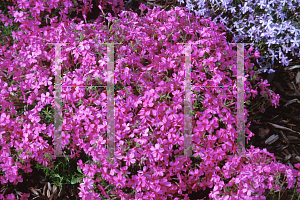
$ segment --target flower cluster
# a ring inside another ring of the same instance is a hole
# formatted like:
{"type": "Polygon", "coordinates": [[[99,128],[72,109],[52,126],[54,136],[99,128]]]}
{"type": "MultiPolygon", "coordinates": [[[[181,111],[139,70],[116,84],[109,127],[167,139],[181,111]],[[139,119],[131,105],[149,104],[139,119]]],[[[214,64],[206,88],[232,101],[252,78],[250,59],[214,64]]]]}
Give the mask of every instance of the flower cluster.
{"type": "MultiPolygon", "coordinates": [[[[275,177],[282,173],[288,176],[289,188],[294,187],[296,172],[285,165],[272,163],[273,155],[269,158],[263,156],[267,152],[253,148],[246,153],[254,157],[246,162],[227,156],[234,153],[235,145],[236,123],[234,119],[234,108],[227,106],[229,102],[236,101],[237,92],[226,88],[195,88],[191,98],[196,114],[192,117],[193,125],[193,154],[197,159],[197,163],[188,157],[176,157],[183,154],[184,148],[183,126],[185,67],[181,59],[185,52],[184,43],[193,43],[191,55],[193,59],[192,84],[199,85],[236,85],[237,65],[237,53],[232,46],[227,44],[223,27],[207,19],[200,18],[188,13],[187,9],[177,8],[166,12],[156,7],[141,17],[134,13],[123,11],[118,18],[112,17],[105,18],[112,24],[108,27],[102,23],[84,24],[82,20],[79,24],[68,20],[65,15],[68,9],[62,11],[62,21],[42,28],[35,25],[36,21],[28,19],[29,14],[24,12],[22,31],[14,32],[13,36],[18,42],[12,46],[7,45],[1,48],[1,59],[0,100],[3,101],[0,122],[1,133],[0,146],[0,180],[2,185],[9,181],[15,184],[22,181],[22,177],[17,173],[19,169],[29,172],[31,160],[53,167],[48,155],[55,152],[53,144],[49,144],[48,140],[55,137],[53,123],[44,123],[45,117],[41,112],[48,106],[54,107],[55,97],[54,85],[56,48],[49,48],[48,43],[63,43],[61,52],[62,70],[61,74],[63,85],[86,85],[92,79],[93,85],[106,85],[108,81],[107,47],[102,43],[115,43],[115,69],[114,73],[115,95],[115,157],[109,158],[102,157],[108,154],[106,137],[108,122],[107,90],[101,88],[87,91],[83,88],[64,88],[61,97],[63,103],[62,148],[71,151],[71,157],[75,158],[82,151],[93,158],[85,163],[80,160],[78,166],[86,176],[81,180],[79,196],[83,199],[96,199],[117,197],[121,199],[188,199],[190,192],[208,188],[214,188],[210,196],[217,200],[229,196],[241,198],[255,196],[271,187],[278,188],[280,184],[275,177]],[[264,178],[269,175],[268,187],[257,187],[256,181],[264,178]],[[205,100],[198,106],[197,94],[205,96],[205,100]],[[25,104],[24,109],[16,107],[25,104]],[[229,195],[228,188],[233,189],[229,195]],[[99,188],[100,194],[94,191],[99,188]],[[253,176],[248,176],[249,171],[253,176]]],[[[249,56],[259,57],[259,53],[251,48],[245,52],[245,72],[257,86],[269,96],[273,95],[266,88],[266,84],[252,73],[254,64],[250,62],[249,56]]],[[[258,94],[251,86],[250,81],[245,79],[245,101],[258,94]]],[[[40,3],[31,11],[35,13],[48,8],[48,4],[40,3]]],[[[0,194],[1,199],[13,199],[15,194],[0,194]]],[[[249,122],[246,126],[246,134],[248,138],[253,135],[248,128],[249,122]]],[[[71,8],[71,1],[64,3],[66,8],[71,8]]],[[[51,0],[52,5],[57,8],[58,1],[51,0]]],[[[32,1],[28,1],[23,6],[28,9],[32,1]]],[[[12,13],[20,12],[12,8],[12,13]]],[[[272,105],[278,105],[277,99],[272,105]]],[[[140,9],[146,8],[142,3],[140,9]]]]}
{"type": "MultiPolygon", "coordinates": [[[[284,65],[287,66],[291,60],[291,56],[295,56],[300,57],[299,46],[299,24],[300,2],[296,0],[286,1],[273,1],[257,0],[253,1],[227,0],[218,1],[212,0],[186,0],[186,6],[190,12],[194,12],[196,15],[204,17],[211,17],[214,22],[223,24],[229,33],[233,34],[233,42],[247,43],[249,42],[255,44],[256,49],[263,53],[260,59],[256,59],[260,67],[264,66],[261,71],[266,72],[269,67],[268,73],[271,73],[275,71],[271,68],[275,61],[278,61],[284,65]]],[[[176,0],[181,3],[185,2],[182,0],[176,0]]]]}

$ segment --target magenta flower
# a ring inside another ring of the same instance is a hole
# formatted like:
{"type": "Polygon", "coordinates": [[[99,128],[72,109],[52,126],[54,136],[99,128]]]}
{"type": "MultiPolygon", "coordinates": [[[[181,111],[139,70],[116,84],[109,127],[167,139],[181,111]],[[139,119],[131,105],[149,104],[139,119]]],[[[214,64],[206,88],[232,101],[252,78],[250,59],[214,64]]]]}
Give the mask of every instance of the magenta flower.
{"type": "Polygon", "coordinates": [[[93,183],[94,183],[93,179],[89,178],[83,178],[83,183],[80,184],[80,188],[81,187],[87,190],[91,190],[93,187],[93,183]]]}
{"type": "MultiPolygon", "coordinates": [[[[199,120],[209,120],[212,116],[209,112],[208,113],[206,109],[203,113],[203,115],[199,117],[199,120]]],[[[198,111],[197,116],[201,115],[200,114],[200,113],[198,110],[197,113],[198,111]]]]}
{"type": "Polygon", "coordinates": [[[62,137],[61,137],[63,145],[65,145],[69,144],[70,140],[69,142],[70,135],[69,134],[65,134],[65,133],[63,130],[61,134],[62,137]]]}
{"type": "Polygon", "coordinates": [[[38,13],[36,14],[40,14],[40,11],[44,11],[45,9],[44,4],[43,6],[43,2],[37,2],[39,1],[35,2],[35,6],[36,5],[33,9],[34,10],[38,13]]]}
{"type": "Polygon", "coordinates": [[[249,50],[248,51],[248,52],[252,52],[254,50],[253,46],[250,46],[249,50]]]}
{"type": "Polygon", "coordinates": [[[134,153],[129,153],[131,154],[127,154],[125,158],[122,159],[125,161],[126,161],[126,166],[128,166],[129,168],[130,164],[130,163],[134,164],[136,160],[135,158],[134,160],[134,153]]]}
{"type": "Polygon", "coordinates": [[[213,117],[213,119],[211,121],[211,126],[213,129],[217,129],[219,126],[219,119],[217,117],[213,117]]]}
{"type": "Polygon", "coordinates": [[[84,175],[85,173],[88,177],[93,178],[95,173],[96,173],[96,170],[94,165],[91,166],[91,168],[89,164],[85,164],[85,166],[83,168],[84,175]]]}
{"type": "Polygon", "coordinates": [[[27,173],[32,172],[31,166],[33,166],[29,163],[27,163],[24,167],[24,172],[27,173]]]}
{"type": "Polygon", "coordinates": [[[253,56],[253,57],[258,58],[260,57],[260,54],[256,49],[255,52],[253,56]]]}
{"type": "Polygon", "coordinates": [[[32,82],[31,88],[35,90],[34,91],[37,95],[38,92],[38,88],[39,90],[40,86],[38,82],[34,82],[33,84],[32,82]]]}
{"type": "Polygon", "coordinates": [[[20,9],[25,9],[23,10],[27,9],[28,5],[29,7],[29,2],[26,0],[21,0],[21,2],[18,2],[18,5],[20,9]]]}
{"type": "Polygon", "coordinates": [[[1,113],[0,121],[0,125],[4,125],[9,122],[10,117],[11,116],[6,114],[6,113],[1,113]]]}
{"type": "Polygon", "coordinates": [[[6,198],[8,200],[16,200],[16,198],[14,194],[12,193],[10,194],[8,194],[6,198]]]}
{"type": "Polygon", "coordinates": [[[177,116],[176,111],[175,111],[171,109],[170,111],[169,109],[166,113],[168,116],[169,114],[169,119],[172,120],[177,118],[177,116]]]}
{"type": "Polygon", "coordinates": [[[221,148],[218,148],[215,153],[214,156],[215,156],[214,159],[222,161],[220,160],[223,160],[223,158],[226,154],[224,152],[221,148]]]}
{"type": "MultiPolygon", "coordinates": [[[[30,194],[24,194],[26,193],[22,194],[22,197],[21,195],[20,200],[27,200],[30,196],[30,194]]],[[[1,194],[0,196],[1,198],[1,194]]]]}
{"type": "Polygon", "coordinates": [[[95,124],[91,124],[89,121],[88,123],[86,122],[82,123],[85,125],[84,128],[87,132],[87,134],[92,133],[96,125],[95,124]]]}
{"type": "Polygon", "coordinates": [[[143,107],[153,107],[154,104],[152,103],[153,99],[151,98],[147,98],[145,102],[143,103],[143,107]]]}
{"type": "Polygon", "coordinates": [[[13,15],[15,18],[15,22],[20,22],[21,21],[24,14],[22,11],[18,12],[19,11],[14,11],[14,15],[13,15]]]}
{"type": "Polygon", "coordinates": [[[119,187],[121,186],[122,187],[126,186],[125,185],[126,178],[124,177],[119,173],[117,177],[114,177],[115,183],[116,181],[116,186],[119,187]]]}
{"type": "Polygon", "coordinates": [[[41,99],[40,97],[41,102],[46,104],[50,104],[50,99],[51,101],[50,94],[48,91],[46,94],[46,96],[43,92],[41,95],[41,99]]]}
{"type": "Polygon", "coordinates": [[[162,154],[162,151],[163,153],[164,149],[160,148],[160,144],[157,143],[157,145],[156,143],[154,148],[153,145],[150,149],[152,152],[153,150],[153,155],[155,158],[155,160],[159,160],[161,158],[162,154]]]}
{"type": "Polygon", "coordinates": [[[146,177],[139,173],[138,175],[133,175],[134,184],[133,187],[135,187],[136,191],[139,192],[141,191],[141,188],[146,186],[146,177]]]}

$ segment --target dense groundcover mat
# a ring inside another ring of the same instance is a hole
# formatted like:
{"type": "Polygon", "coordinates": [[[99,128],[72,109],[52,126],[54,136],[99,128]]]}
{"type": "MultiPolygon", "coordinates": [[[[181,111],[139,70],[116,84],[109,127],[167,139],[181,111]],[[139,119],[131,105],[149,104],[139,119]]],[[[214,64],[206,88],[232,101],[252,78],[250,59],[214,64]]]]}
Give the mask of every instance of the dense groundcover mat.
{"type": "MultiPolygon", "coordinates": [[[[71,154],[71,159],[78,158],[81,151],[93,158],[85,163],[80,159],[77,164],[84,175],[80,180],[80,198],[86,199],[189,199],[188,193],[213,188],[208,197],[212,199],[266,199],[265,193],[271,190],[298,187],[296,183],[298,171],[276,162],[274,156],[266,151],[252,147],[245,152],[252,157],[232,157],[236,148],[236,89],[232,89],[236,84],[237,64],[237,52],[233,46],[226,43],[224,28],[208,19],[196,17],[180,7],[168,12],[156,8],[152,10],[141,5],[140,9],[148,9],[148,13],[140,17],[131,12],[123,12],[116,18],[107,16],[108,24],[98,21],[92,24],[75,23],[66,19],[61,22],[40,28],[36,25],[25,24],[20,32],[14,32],[15,45],[1,47],[1,92],[0,96],[1,100],[0,180],[2,185],[9,183],[16,184],[23,181],[21,174],[31,172],[33,161],[46,166],[53,167],[53,157],[48,157],[55,152],[53,112],[49,111],[54,108],[55,48],[47,43],[62,43],[61,56],[61,75],[63,85],[107,85],[108,76],[107,69],[107,46],[99,43],[115,43],[114,69],[115,99],[115,153],[117,157],[108,160],[102,156],[107,154],[106,142],[107,122],[107,92],[105,88],[88,88],[72,87],[64,88],[61,95],[63,116],[62,135],[63,151],[71,154]],[[184,126],[185,69],[184,58],[184,44],[176,43],[196,43],[192,45],[192,85],[211,86],[226,85],[232,88],[200,87],[193,89],[192,100],[193,105],[192,134],[193,157],[175,157],[183,154],[184,146],[183,130],[184,126]]],[[[259,80],[249,57],[259,57],[259,53],[251,48],[245,52],[245,102],[259,94],[266,98],[273,105],[278,105],[278,96],[268,89],[267,81],[259,80]]],[[[0,193],[0,199],[14,199],[19,195],[0,193]]],[[[248,139],[253,135],[248,128],[251,123],[247,123],[245,130],[248,139]]],[[[245,121],[249,115],[245,108],[245,121]]],[[[27,199],[28,195],[24,193],[22,199],[27,199]]]]}
{"type": "Polygon", "coordinates": [[[299,21],[300,3],[298,0],[280,1],[275,1],[255,0],[251,1],[233,0],[176,0],[179,2],[185,4],[189,11],[194,13],[199,16],[204,17],[212,17],[214,22],[223,24],[227,31],[232,34],[232,42],[250,42],[254,44],[255,49],[259,50],[261,54],[261,57],[256,59],[263,72],[273,73],[274,71],[273,67],[278,62],[287,67],[292,59],[299,59],[300,56],[299,51],[299,21]]]}

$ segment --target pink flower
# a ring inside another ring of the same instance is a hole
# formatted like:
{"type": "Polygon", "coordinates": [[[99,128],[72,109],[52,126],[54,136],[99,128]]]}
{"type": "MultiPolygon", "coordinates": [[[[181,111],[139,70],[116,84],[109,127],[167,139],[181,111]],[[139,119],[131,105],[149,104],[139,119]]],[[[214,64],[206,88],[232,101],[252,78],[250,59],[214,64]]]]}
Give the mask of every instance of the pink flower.
{"type": "Polygon", "coordinates": [[[91,122],[84,122],[83,124],[85,125],[84,128],[86,130],[88,135],[93,132],[94,129],[96,125],[94,124],[89,123],[91,122]]]}
{"type": "Polygon", "coordinates": [[[46,96],[43,92],[41,95],[41,102],[46,104],[50,104],[50,99],[51,101],[50,94],[48,91],[46,94],[46,96]]]}
{"type": "Polygon", "coordinates": [[[152,152],[153,150],[153,156],[154,156],[156,160],[160,160],[159,159],[162,155],[162,151],[163,153],[164,149],[160,148],[160,144],[157,143],[157,145],[156,143],[154,148],[153,145],[150,149],[152,152]]]}
{"type": "Polygon", "coordinates": [[[25,173],[33,172],[32,171],[32,170],[31,167],[30,169],[31,165],[30,163],[27,163],[24,168],[25,173]]]}
{"type": "Polygon", "coordinates": [[[21,200],[27,200],[30,196],[30,194],[26,193],[22,194],[22,195],[20,199],[21,200]]]}
{"type": "Polygon", "coordinates": [[[135,158],[134,160],[134,153],[129,153],[131,154],[127,154],[125,158],[122,159],[125,161],[126,161],[126,166],[128,166],[129,168],[130,164],[130,163],[134,164],[136,160],[135,158]]]}
{"type": "Polygon", "coordinates": [[[217,117],[213,117],[213,119],[211,121],[211,126],[213,129],[217,129],[219,126],[219,121],[217,117]]]}
{"type": "MultiPolygon", "coordinates": [[[[207,112],[207,111],[206,109],[203,113],[203,115],[199,117],[199,120],[208,120],[213,116],[211,114],[207,112]]],[[[197,115],[200,115],[200,112],[198,112],[197,115]]]]}
{"type": "Polygon", "coordinates": [[[280,95],[278,94],[273,93],[272,95],[273,99],[271,99],[271,103],[275,105],[275,107],[276,109],[279,104],[280,95]]]}
{"type": "Polygon", "coordinates": [[[89,190],[93,188],[93,183],[94,183],[93,179],[89,178],[83,178],[83,182],[85,183],[81,183],[80,186],[81,187],[82,187],[87,190],[89,190]]]}
{"type": "Polygon", "coordinates": [[[21,0],[21,2],[18,2],[18,5],[20,9],[24,9],[24,10],[28,8],[29,6],[29,2],[26,0],[21,0]]]}
{"type": "Polygon", "coordinates": [[[15,18],[15,22],[20,22],[21,21],[23,16],[23,12],[22,11],[18,12],[19,11],[14,11],[14,15],[13,15],[15,18]]]}
{"type": "Polygon", "coordinates": [[[126,178],[124,177],[119,173],[117,177],[114,177],[115,183],[116,181],[116,186],[119,187],[120,187],[121,184],[121,187],[124,187],[125,185],[126,178]]]}
{"type": "Polygon", "coordinates": [[[38,13],[36,14],[40,14],[40,11],[44,11],[45,9],[44,5],[43,7],[43,2],[40,2],[36,1],[35,4],[36,6],[32,9],[34,10],[38,13]]]}
{"type": "Polygon", "coordinates": [[[260,54],[256,49],[255,52],[253,56],[253,57],[258,58],[260,57],[260,54]]]}
{"type": "Polygon", "coordinates": [[[98,186],[98,187],[101,192],[101,194],[105,196],[105,198],[109,198],[109,197],[106,193],[103,188],[99,183],[98,186]]]}
{"type": "Polygon", "coordinates": [[[38,93],[38,88],[39,90],[40,86],[38,82],[34,82],[31,86],[32,89],[34,89],[34,92],[37,93],[38,93]]]}
{"type": "Polygon", "coordinates": [[[224,151],[220,148],[218,148],[214,155],[216,157],[213,157],[217,160],[220,160],[221,161],[225,155],[224,151]]]}
{"type": "Polygon", "coordinates": [[[94,178],[94,174],[96,173],[96,170],[94,165],[93,164],[91,168],[89,165],[90,164],[85,164],[85,166],[83,168],[84,175],[85,173],[88,177],[93,178],[94,178]]]}
{"type": "Polygon", "coordinates": [[[48,86],[52,85],[51,79],[53,78],[51,77],[43,77],[42,80],[43,85],[45,86],[49,85],[48,86]]]}
{"type": "Polygon", "coordinates": [[[80,169],[83,169],[83,164],[82,160],[80,160],[77,162],[77,166],[78,165],[80,169]]]}
{"type": "Polygon", "coordinates": [[[248,52],[252,52],[254,50],[253,46],[250,46],[249,50],[248,51],[248,52]]]}
{"type": "Polygon", "coordinates": [[[133,175],[133,178],[134,182],[133,187],[135,187],[136,191],[139,192],[140,192],[142,187],[145,187],[146,183],[146,177],[139,173],[138,175],[133,175]]]}
{"type": "Polygon", "coordinates": [[[8,194],[6,198],[8,200],[16,200],[16,198],[14,194],[12,193],[10,194],[8,194]]]}
{"type": "Polygon", "coordinates": [[[168,115],[169,115],[169,119],[172,120],[177,118],[177,115],[175,111],[173,110],[169,110],[165,113],[168,115]]]}
{"type": "Polygon", "coordinates": [[[0,122],[2,122],[0,124],[2,124],[4,125],[9,122],[10,116],[10,115],[5,114],[7,113],[2,113],[0,118],[0,122]]]}
{"type": "Polygon", "coordinates": [[[153,99],[151,98],[147,98],[147,100],[143,103],[143,107],[153,107],[154,104],[152,103],[153,99]]]}
{"type": "MultiPolygon", "coordinates": [[[[32,121],[30,122],[37,123],[42,120],[40,118],[37,114],[38,113],[30,113],[28,116],[28,118],[32,121]]],[[[39,133],[36,133],[37,137],[39,133]]]]}
{"type": "Polygon", "coordinates": [[[63,144],[67,145],[68,143],[69,145],[70,140],[69,142],[70,135],[69,134],[65,134],[65,133],[63,130],[61,134],[62,137],[61,137],[63,144]]]}

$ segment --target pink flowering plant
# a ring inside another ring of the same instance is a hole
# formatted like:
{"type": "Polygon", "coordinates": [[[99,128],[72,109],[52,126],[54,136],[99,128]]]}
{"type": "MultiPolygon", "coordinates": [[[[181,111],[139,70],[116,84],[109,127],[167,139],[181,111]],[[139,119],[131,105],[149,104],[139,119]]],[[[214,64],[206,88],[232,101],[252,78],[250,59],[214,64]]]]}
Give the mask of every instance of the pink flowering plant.
{"type": "MultiPolygon", "coordinates": [[[[81,159],[77,162],[78,168],[85,176],[80,178],[80,198],[85,199],[189,199],[191,193],[210,188],[209,197],[213,199],[247,198],[265,199],[264,194],[273,188],[278,189],[283,184],[287,184],[286,188],[296,187],[298,171],[282,164],[276,163],[273,155],[264,150],[255,149],[252,145],[246,153],[250,158],[229,157],[235,153],[236,125],[235,115],[236,89],[198,87],[193,89],[192,101],[193,105],[192,127],[192,153],[194,157],[176,157],[183,154],[184,144],[183,126],[185,66],[182,60],[185,51],[183,43],[192,43],[192,85],[229,86],[236,86],[237,65],[236,60],[236,50],[225,42],[224,28],[207,19],[201,19],[179,8],[167,12],[157,8],[149,9],[146,15],[139,17],[135,13],[123,11],[118,17],[107,17],[109,25],[99,22],[85,24],[82,20],[78,25],[65,16],[71,3],[67,2],[62,13],[62,22],[39,28],[38,21],[28,19],[29,13],[24,13],[21,30],[13,33],[13,37],[17,42],[12,46],[1,46],[0,74],[1,100],[0,136],[0,184],[16,183],[24,181],[18,171],[31,172],[31,161],[53,168],[52,160],[56,157],[48,157],[55,152],[53,141],[55,128],[51,120],[45,123],[46,117],[51,115],[49,109],[54,106],[55,49],[46,43],[63,43],[61,52],[62,68],[61,76],[63,85],[107,85],[107,47],[103,43],[115,43],[114,72],[115,96],[115,157],[110,159],[106,158],[107,152],[107,92],[105,88],[90,89],[77,87],[63,88],[61,98],[63,102],[62,150],[71,154],[71,159],[77,159],[82,152],[92,158],[84,163],[81,159]],[[199,96],[204,97],[203,101],[198,100],[199,96]]],[[[258,87],[273,107],[278,105],[278,96],[271,92],[263,80],[258,78],[249,57],[260,55],[251,48],[245,54],[245,101],[256,96],[258,87]]],[[[254,135],[248,128],[251,122],[247,122],[245,131],[248,140],[254,135]]],[[[47,4],[39,3],[32,12],[48,8],[47,4]]],[[[0,199],[14,198],[15,194],[0,193],[0,199]]],[[[31,10],[27,1],[23,6],[31,10]]],[[[249,113],[245,108],[245,119],[249,113]]],[[[145,6],[141,4],[140,9],[145,10],[145,6]]],[[[50,1],[57,7],[57,2],[50,1]]],[[[12,12],[20,12],[12,8],[12,12]]]]}

